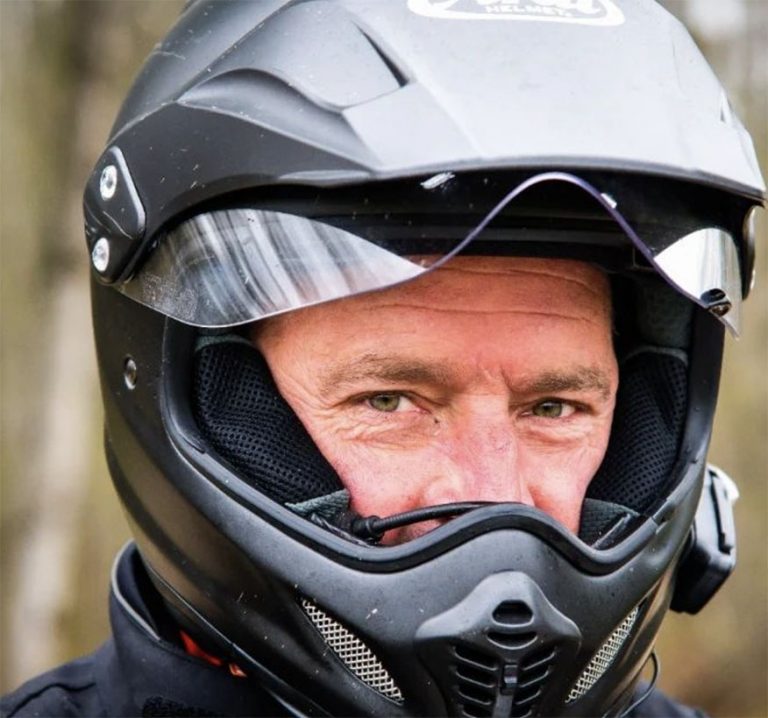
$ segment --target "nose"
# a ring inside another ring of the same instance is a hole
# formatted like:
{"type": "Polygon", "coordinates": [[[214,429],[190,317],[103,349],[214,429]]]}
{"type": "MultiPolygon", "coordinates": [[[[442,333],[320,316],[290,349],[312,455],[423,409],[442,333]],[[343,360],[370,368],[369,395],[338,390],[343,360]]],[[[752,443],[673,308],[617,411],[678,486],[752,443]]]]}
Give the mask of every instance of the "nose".
{"type": "Polygon", "coordinates": [[[523,473],[520,458],[519,443],[506,414],[499,418],[492,418],[485,415],[458,423],[450,435],[443,439],[439,448],[440,459],[430,473],[432,478],[426,482],[419,503],[424,506],[466,501],[518,502],[533,505],[533,500],[523,473]]]}

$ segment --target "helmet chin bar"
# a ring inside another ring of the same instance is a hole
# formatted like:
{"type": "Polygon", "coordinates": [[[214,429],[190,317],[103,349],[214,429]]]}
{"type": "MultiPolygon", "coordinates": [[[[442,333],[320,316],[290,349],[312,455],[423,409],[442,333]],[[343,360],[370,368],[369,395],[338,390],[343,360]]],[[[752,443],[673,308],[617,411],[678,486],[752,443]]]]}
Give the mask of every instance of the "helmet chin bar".
{"type": "MultiPolygon", "coordinates": [[[[412,639],[415,650],[434,675],[446,701],[427,715],[487,716],[499,718],[550,715],[541,711],[542,694],[555,673],[576,657],[583,637],[579,628],[551,604],[539,586],[524,573],[509,571],[488,576],[454,607],[423,622],[412,639]]],[[[306,693],[287,683],[238,645],[229,642],[223,634],[158,575],[150,566],[150,575],[181,624],[196,632],[204,627],[206,637],[217,642],[230,658],[258,677],[269,694],[281,704],[291,716],[336,715],[339,710],[317,704],[306,693]]],[[[370,683],[371,670],[360,671],[361,656],[370,663],[378,663],[377,659],[353,634],[305,598],[300,604],[327,640],[332,653],[365,682],[370,683]],[[344,641],[353,646],[345,657],[344,641]],[[347,657],[354,653],[355,664],[347,657]]],[[[584,671],[579,676],[564,701],[566,708],[579,701],[603,675],[624,648],[641,613],[641,606],[636,606],[599,649],[584,671]]],[[[387,672],[389,709],[380,715],[402,715],[404,696],[387,672]]],[[[606,716],[627,715],[619,700],[606,716]]],[[[567,710],[562,715],[592,715],[579,710],[574,713],[567,710]]],[[[650,688],[632,707],[636,707],[650,692],[650,688]]],[[[625,687],[624,694],[632,692],[625,687]]]]}
{"type": "MultiPolygon", "coordinates": [[[[260,637],[281,642],[285,637],[260,627],[263,608],[253,595],[260,583],[253,570],[239,578],[245,597],[234,604],[214,582],[198,585],[195,576],[176,578],[173,590],[161,579],[157,582],[167,600],[233,661],[257,677],[292,708],[293,715],[332,714],[509,716],[593,715],[598,706],[615,705],[606,715],[619,714],[652,648],[652,633],[647,630],[668,602],[671,585],[662,566],[640,555],[602,576],[591,575],[566,559],[548,540],[524,530],[480,530],[477,534],[449,551],[410,569],[379,575],[352,569],[337,571],[333,582],[313,579],[302,570],[304,549],[277,562],[272,610],[292,617],[292,629],[297,632],[294,659],[302,668],[298,675],[282,671],[280,650],[273,656],[260,637]],[[629,575],[646,586],[635,603],[623,583],[629,575]],[[617,666],[625,677],[617,684],[601,678],[617,666]],[[311,687],[304,683],[314,674],[318,682],[311,687]],[[593,615],[592,625],[582,621],[585,614],[593,615]],[[194,596],[206,594],[204,602],[194,596]]],[[[681,542],[668,525],[644,541],[666,554],[681,542]]],[[[156,574],[155,561],[164,562],[164,557],[151,555],[146,558],[156,574]]],[[[266,539],[262,526],[254,525],[255,533],[266,539]]]]}
{"type": "MultiPolygon", "coordinates": [[[[704,481],[704,489],[700,498],[684,557],[681,562],[671,608],[679,612],[697,613],[708,602],[734,570],[736,558],[736,539],[733,506],[739,495],[734,481],[719,468],[708,464],[704,481]]],[[[456,502],[425,507],[384,517],[373,515],[365,517],[349,510],[343,511],[329,520],[313,513],[309,519],[326,529],[375,545],[379,543],[387,531],[425,521],[443,518],[453,518],[487,506],[512,506],[516,503],[483,501],[479,502],[456,502]]],[[[598,539],[597,546],[603,547],[615,542],[617,535],[624,535],[631,525],[639,523],[631,514],[624,514],[598,539]]]]}
{"type": "MultiPolygon", "coordinates": [[[[353,540],[359,540],[372,545],[378,545],[386,532],[390,530],[426,521],[444,518],[452,519],[478,509],[490,506],[521,507],[526,505],[519,502],[503,502],[480,501],[476,502],[457,502],[428,506],[388,516],[384,518],[374,515],[365,517],[353,511],[345,509],[328,518],[318,513],[311,513],[308,517],[310,521],[332,532],[353,540]]],[[[593,547],[602,549],[614,544],[642,521],[638,514],[625,507],[611,504],[611,511],[602,517],[599,535],[593,540],[580,533],[580,538],[593,547]]],[[[596,505],[589,499],[585,499],[586,505],[596,505]]]]}

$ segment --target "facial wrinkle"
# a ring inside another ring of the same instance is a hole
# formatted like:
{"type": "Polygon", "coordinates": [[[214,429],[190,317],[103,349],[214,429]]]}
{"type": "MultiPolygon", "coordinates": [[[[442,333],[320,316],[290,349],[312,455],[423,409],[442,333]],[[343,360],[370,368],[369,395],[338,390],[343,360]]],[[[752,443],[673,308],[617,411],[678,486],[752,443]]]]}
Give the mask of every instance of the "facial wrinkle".
{"type": "Polygon", "coordinates": [[[517,315],[539,316],[551,318],[556,318],[602,324],[594,314],[575,315],[558,312],[550,312],[527,309],[518,310],[508,309],[490,310],[486,309],[478,310],[469,310],[454,308],[439,308],[416,302],[406,302],[404,303],[391,303],[369,308],[371,312],[378,310],[392,308],[401,308],[425,310],[430,312],[454,314],[466,314],[478,316],[494,316],[517,315]]]}
{"type": "MultiPolygon", "coordinates": [[[[603,293],[598,290],[593,283],[578,278],[571,273],[540,269],[525,269],[517,267],[503,270],[478,268],[469,268],[453,265],[449,262],[441,266],[438,271],[445,272],[463,273],[468,275],[495,276],[510,278],[515,275],[532,277],[553,278],[575,284],[597,297],[602,297],[603,293]]],[[[596,269],[594,274],[602,276],[596,269]]]]}

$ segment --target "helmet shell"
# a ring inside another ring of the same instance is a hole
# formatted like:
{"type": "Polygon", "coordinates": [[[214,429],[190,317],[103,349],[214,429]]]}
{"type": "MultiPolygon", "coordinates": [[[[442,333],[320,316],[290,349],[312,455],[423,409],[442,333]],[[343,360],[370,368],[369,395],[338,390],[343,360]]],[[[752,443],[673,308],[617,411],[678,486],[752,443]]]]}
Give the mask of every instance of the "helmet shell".
{"type": "Polygon", "coordinates": [[[578,24],[564,19],[545,22],[510,21],[507,15],[486,22],[463,16],[429,17],[414,10],[439,3],[367,0],[288,2],[208,2],[197,0],[151,54],[120,111],[108,142],[125,156],[125,170],[138,195],[107,217],[99,204],[99,178],[110,157],[98,163],[86,194],[87,231],[91,248],[100,236],[131,236],[131,247],[115,254],[102,277],[112,281],[130,270],[139,251],[161,226],[189,208],[228,193],[268,184],[344,184],[457,170],[513,168],[547,168],[620,171],[681,179],[759,200],[765,192],[750,137],[730,107],[724,91],[683,26],[656,3],[637,0],[621,4],[615,24],[578,24]]]}
{"type": "Polygon", "coordinates": [[[436,537],[422,558],[403,546],[371,568],[370,550],[340,549],[318,529],[243,487],[237,475],[217,462],[190,417],[192,331],[106,286],[129,278],[164,227],[207,205],[259,187],[358,185],[445,172],[548,169],[595,171],[677,181],[716,190],[743,208],[760,201],[765,190],[749,137],[731,110],[720,85],[683,27],[654,1],[522,2],[400,0],[214,1],[197,0],[153,52],[125,102],[85,192],[86,233],[90,249],[104,236],[113,242],[108,264],[93,282],[94,324],[105,405],[106,439],[110,469],[144,557],[167,601],[237,662],[244,661],[271,690],[306,712],[346,714],[446,714],[445,694],[410,650],[414,635],[425,642],[421,656],[440,649],[444,624],[458,607],[478,611],[472,584],[483,585],[487,574],[520,573],[533,577],[542,594],[518,578],[494,582],[492,591],[521,590],[537,616],[573,615],[579,635],[562,619],[553,620],[571,637],[561,680],[540,706],[545,715],[563,709],[568,685],[616,626],[639,605],[643,607],[634,636],[603,682],[561,712],[574,715],[616,714],[627,702],[668,605],[698,499],[717,388],[723,335],[713,318],[697,310],[691,359],[689,409],[678,482],[647,520],[645,534],[608,556],[574,549],[577,540],[552,532],[547,546],[525,527],[500,525],[445,547],[436,537]],[[410,701],[398,707],[370,691],[336,663],[296,602],[303,595],[357,631],[389,665],[410,701]],[[612,8],[611,22],[577,22],[567,13],[536,20],[480,15],[479,8],[514,5],[612,8]],[[427,588],[454,574],[462,580],[424,597],[425,624],[399,614],[427,588]],[[109,165],[117,175],[117,192],[105,201],[100,182],[109,165]],[[128,359],[136,366],[136,381],[128,387],[122,375],[128,359]],[[509,547],[508,557],[495,554],[497,545],[509,547]],[[291,686],[307,686],[301,696],[291,686]]]}

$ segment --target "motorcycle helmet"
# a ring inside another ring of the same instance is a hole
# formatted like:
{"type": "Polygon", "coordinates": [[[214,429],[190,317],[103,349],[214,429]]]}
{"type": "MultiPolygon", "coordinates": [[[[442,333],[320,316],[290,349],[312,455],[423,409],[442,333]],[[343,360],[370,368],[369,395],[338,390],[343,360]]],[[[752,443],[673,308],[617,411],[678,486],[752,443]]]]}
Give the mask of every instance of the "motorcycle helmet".
{"type": "Polygon", "coordinates": [[[750,139],[685,28],[651,0],[288,0],[212,2],[195,0],[150,56],[126,99],[85,190],[85,228],[92,266],[93,317],[105,412],[105,443],[110,470],[149,575],[181,625],[258,681],[293,715],[618,716],[626,711],[667,609],[697,612],[727,576],[735,559],[732,481],[706,464],[725,331],[738,332],[741,302],[749,293],[754,259],[752,219],[765,191],[750,139]],[[459,254],[570,258],[598,264],[611,277],[620,383],[608,452],[587,493],[577,536],[537,509],[509,503],[437,506],[394,517],[355,516],[341,481],[277,390],[264,360],[242,329],[271,315],[408,282],[459,254]],[[386,529],[433,516],[453,517],[438,528],[405,544],[384,547],[377,541],[386,529]]]}

